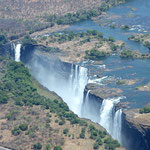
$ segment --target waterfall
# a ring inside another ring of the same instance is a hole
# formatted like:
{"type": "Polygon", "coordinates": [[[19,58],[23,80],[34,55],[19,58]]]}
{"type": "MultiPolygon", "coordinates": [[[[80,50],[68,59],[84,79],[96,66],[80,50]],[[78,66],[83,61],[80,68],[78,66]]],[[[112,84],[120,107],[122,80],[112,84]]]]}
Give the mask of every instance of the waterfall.
{"type": "Polygon", "coordinates": [[[118,97],[114,98],[104,99],[102,105],[100,109],[100,122],[99,122],[108,132],[109,133],[114,137],[112,138],[118,139],[116,140],[121,141],[121,120],[122,110],[117,110],[119,111],[114,112],[114,108],[116,104],[120,102],[120,99],[122,99],[125,97],[118,97]]]}
{"type": "Polygon", "coordinates": [[[115,113],[113,125],[113,130],[114,128],[112,136],[115,140],[116,138],[121,144],[122,142],[121,138],[121,134],[122,120],[122,109],[120,109],[115,112],[115,113]]]}
{"type": "Polygon", "coordinates": [[[81,114],[83,118],[87,118],[92,120],[91,114],[92,116],[90,105],[89,96],[90,90],[88,90],[84,98],[82,106],[82,114],[81,114]]]}
{"type": "Polygon", "coordinates": [[[20,62],[21,50],[21,44],[17,44],[16,47],[14,44],[15,56],[15,60],[16,62],[20,62]]]}
{"type": "MultiPolygon", "coordinates": [[[[125,97],[118,97],[114,98],[104,99],[101,105],[99,101],[91,99],[93,97],[89,97],[89,95],[90,91],[87,91],[86,95],[84,95],[84,91],[85,87],[90,80],[88,80],[88,69],[74,64],[73,63],[70,67],[69,75],[62,69],[64,64],[60,62],[54,64],[56,65],[52,66],[51,65],[51,60],[50,63],[46,60],[47,61],[40,60],[35,57],[36,58],[31,61],[33,61],[30,65],[30,69],[33,73],[35,78],[43,85],[49,89],[51,91],[55,91],[67,104],[70,110],[72,111],[80,117],[83,117],[91,120],[103,126],[112,136],[120,142],[121,140],[121,118],[122,110],[119,110],[115,112],[115,107],[117,103],[119,103],[120,99],[122,99],[125,97]]],[[[100,83],[108,77],[102,77],[99,82],[100,83]]]]}
{"type": "Polygon", "coordinates": [[[85,98],[87,102],[89,100],[89,96],[90,90],[88,90],[85,98]]]}
{"type": "MultiPolygon", "coordinates": [[[[84,89],[87,83],[88,83],[87,68],[82,67],[78,65],[72,64],[70,68],[70,74],[67,76],[63,76],[64,72],[62,71],[60,67],[61,73],[56,71],[57,65],[52,67],[48,68],[45,67],[44,63],[40,63],[37,59],[37,61],[34,60],[30,69],[34,72],[34,75],[39,82],[49,89],[49,90],[54,91],[66,102],[70,110],[71,110],[76,114],[79,116],[81,116],[81,109],[83,101],[84,91],[84,89]]],[[[61,64],[62,66],[64,65],[62,64],[61,64]]]]}
{"type": "Polygon", "coordinates": [[[70,110],[76,111],[74,112],[80,116],[81,116],[81,110],[83,99],[84,89],[88,81],[87,73],[87,69],[83,67],[77,66],[79,65],[74,65],[72,64],[71,68],[71,72],[69,80],[69,85],[70,87],[68,88],[71,94],[71,96],[68,96],[67,99],[72,99],[70,107],[73,108],[70,110]]]}

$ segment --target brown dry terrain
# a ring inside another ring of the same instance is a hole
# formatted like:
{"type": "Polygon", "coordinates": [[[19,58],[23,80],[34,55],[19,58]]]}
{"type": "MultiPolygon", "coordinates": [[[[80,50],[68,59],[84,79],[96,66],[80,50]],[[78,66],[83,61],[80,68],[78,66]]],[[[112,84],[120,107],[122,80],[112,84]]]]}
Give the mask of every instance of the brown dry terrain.
{"type": "Polygon", "coordinates": [[[137,87],[136,89],[140,91],[150,91],[150,83],[145,84],[147,85],[142,85],[137,87]]]}
{"type": "MultiPolygon", "coordinates": [[[[97,49],[99,52],[103,52],[108,53],[108,55],[114,52],[112,49],[112,42],[108,40],[106,40],[102,38],[98,38],[95,36],[89,35],[91,36],[86,36],[82,37],[76,36],[74,39],[70,40],[63,41],[61,42],[57,36],[56,38],[54,34],[53,36],[45,37],[41,37],[37,39],[38,44],[50,47],[60,48],[60,52],[53,53],[49,52],[44,53],[47,55],[54,55],[60,58],[62,61],[67,62],[79,62],[85,60],[86,52],[87,51],[89,51],[93,49],[97,49]],[[86,41],[89,37],[90,39],[90,41],[86,41]]],[[[122,41],[117,41],[113,42],[113,44],[118,47],[116,51],[119,51],[123,43],[122,41]]]]}
{"type": "Polygon", "coordinates": [[[142,133],[144,134],[145,131],[143,131],[149,129],[150,125],[150,113],[146,113],[142,114],[139,113],[139,109],[130,109],[132,110],[125,111],[127,121],[133,125],[137,129],[142,133]]]}
{"type": "MultiPolygon", "coordinates": [[[[71,125],[69,121],[66,122],[65,125],[60,125],[55,121],[60,119],[56,116],[57,115],[51,113],[51,117],[49,117],[50,114],[48,110],[44,110],[38,106],[35,106],[31,108],[29,107],[18,107],[11,103],[9,103],[5,105],[0,105],[0,109],[2,110],[0,113],[0,145],[6,147],[12,148],[18,150],[29,150],[33,148],[33,144],[37,143],[38,142],[42,143],[43,147],[42,150],[44,150],[46,144],[50,144],[52,148],[56,145],[60,145],[63,149],[64,150],[92,150],[93,148],[94,140],[90,139],[89,135],[87,127],[86,130],[85,139],[78,138],[81,132],[82,127],[78,125],[71,125]],[[28,131],[22,131],[20,135],[16,136],[12,135],[11,130],[15,128],[13,127],[17,125],[24,123],[28,124],[28,131]],[[14,120],[7,120],[6,117],[10,112],[17,110],[17,114],[14,120]],[[69,129],[69,130],[67,134],[63,134],[63,130],[67,128],[69,129]]],[[[86,121],[89,123],[87,124],[93,124],[98,129],[104,130],[100,127],[101,126],[95,124],[90,121],[86,121]]],[[[99,150],[104,150],[104,146],[100,146],[99,150]]],[[[123,148],[117,148],[117,150],[123,150],[123,148]]]]}
{"type": "MultiPolygon", "coordinates": [[[[1,146],[13,148],[19,150],[27,150],[31,149],[33,144],[39,142],[43,143],[42,144],[44,150],[44,145],[49,144],[50,144],[52,148],[53,146],[57,145],[61,145],[62,146],[64,150],[78,150],[80,149],[85,150],[89,150],[93,149],[94,140],[89,139],[89,134],[87,131],[86,136],[86,140],[84,139],[79,138],[79,136],[81,132],[82,127],[78,125],[71,125],[69,121],[66,121],[65,125],[60,125],[55,121],[60,119],[56,116],[56,114],[49,113],[49,111],[48,110],[44,110],[38,106],[35,106],[31,108],[29,107],[18,107],[11,103],[9,103],[5,105],[0,105],[0,111],[1,109],[0,116],[0,144],[1,146]],[[28,124],[28,125],[29,130],[23,132],[19,135],[17,136],[12,135],[11,130],[13,130],[15,126],[19,126],[17,125],[22,124],[24,123],[28,124]],[[16,118],[11,120],[7,120],[6,116],[13,111],[18,111],[15,117],[16,118]],[[68,127],[69,131],[67,134],[63,134],[63,130],[68,127]],[[51,117],[48,116],[51,114],[51,117]],[[29,131],[30,129],[30,133],[27,132],[29,131]]],[[[97,128],[101,128],[98,126],[97,124],[97,128]]]]}
{"type": "MultiPolygon", "coordinates": [[[[125,2],[124,0],[114,0],[110,1],[104,0],[4,0],[6,1],[0,0],[0,33],[5,34],[10,38],[10,40],[18,39],[26,34],[30,34],[44,30],[48,28],[48,32],[50,32],[58,30],[63,29],[65,24],[71,24],[76,22],[77,17],[81,18],[77,21],[88,19],[89,19],[89,17],[86,18],[85,15],[87,12],[94,13],[97,11],[105,11],[109,7],[125,2]],[[59,17],[63,16],[68,17],[67,14],[71,14],[72,18],[71,18],[69,23],[67,23],[67,19],[65,20],[63,19],[64,22],[62,26],[57,26],[56,24],[60,24],[56,21],[59,17]],[[52,20],[49,18],[54,14],[56,18],[52,20]],[[56,29],[51,29],[51,27],[55,26],[56,25],[56,29]],[[106,9],[100,10],[101,6],[106,9]],[[83,14],[83,16],[82,17],[78,14],[83,14]],[[75,16],[75,13],[77,13],[77,16],[75,16]]],[[[98,13],[95,15],[91,15],[90,18],[100,16],[104,13],[98,13]]]]}
{"type": "Polygon", "coordinates": [[[34,19],[37,17],[45,15],[46,13],[49,14],[53,14],[64,15],[67,13],[74,13],[78,11],[80,11],[84,9],[86,10],[89,9],[96,8],[101,5],[101,3],[105,1],[106,0],[12,0],[7,0],[3,1],[1,0],[0,3],[0,16],[3,18],[28,19],[34,19]]]}
{"type": "Polygon", "coordinates": [[[54,0],[7,0],[5,1],[1,0],[0,3],[0,32],[7,34],[9,36],[15,35],[22,36],[33,28],[33,27],[42,30],[49,27],[51,23],[46,22],[44,18],[45,15],[48,15],[55,14],[59,16],[62,16],[68,13],[75,13],[78,11],[87,10],[95,8],[98,8],[104,0],[54,0]]]}

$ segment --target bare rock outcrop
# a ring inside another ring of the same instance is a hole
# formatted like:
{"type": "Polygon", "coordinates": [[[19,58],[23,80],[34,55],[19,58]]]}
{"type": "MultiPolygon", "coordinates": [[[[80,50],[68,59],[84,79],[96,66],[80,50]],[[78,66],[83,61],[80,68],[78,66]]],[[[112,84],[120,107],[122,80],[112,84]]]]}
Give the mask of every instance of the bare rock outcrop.
{"type": "Polygon", "coordinates": [[[137,150],[150,150],[150,113],[146,114],[140,114],[138,109],[130,109],[132,110],[127,110],[123,112],[123,116],[122,121],[123,119],[122,126],[122,132],[124,136],[123,139],[123,141],[126,146],[130,150],[136,149],[137,150]],[[124,141],[125,140],[127,141],[124,141]]]}

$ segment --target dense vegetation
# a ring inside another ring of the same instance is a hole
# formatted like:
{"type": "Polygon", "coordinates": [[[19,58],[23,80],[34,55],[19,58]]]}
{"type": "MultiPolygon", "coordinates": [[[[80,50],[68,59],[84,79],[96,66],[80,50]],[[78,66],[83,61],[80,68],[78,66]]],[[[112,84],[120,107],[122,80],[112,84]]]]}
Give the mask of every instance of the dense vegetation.
{"type": "Polygon", "coordinates": [[[103,51],[98,51],[97,49],[93,49],[89,51],[86,51],[86,54],[85,59],[98,60],[102,60],[100,59],[107,58],[105,57],[109,55],[110,54],[103,51]]]}
{"type": "Polygon", "coordinates": [[[141,108],[139,112],[142,114],[145,113],[150,113],[150,107],[148,106],[144,106],[146,107],[141,108]]]}
{"type": "Polygon", "coordinates": [[[23,37],[25,38],[22,39],[22,42],[23,46],[28,45],[34,45],[38,43],[28,35],[27,35],[23,37]]]}
{"type": "Polygon", "coordinates": [[[6,39],[5,35],[1,35],[0,33],[0,45],[2,45],[6,43],[7,41],[7,37],[6,39]]]}
{"type": "MultiPolygon", "coordinates": [[[[52,43],[57,42],[62,43],[67,41],[71,41],[79,37],[81,38],[85,37],[87,38],[83,41],[82,42],[82,43],[89,42],[90,42],[92,37],[96,37],[94,38],[102,40],[106,40],[108,40],[104,38],[104,39],[103,38],[104,34],[103,36],[103,33],[99,32],[96,30],[88,30],[85,32],[80,32],[76,33],[72,31],[65,31],[61,33],[54,33],[53,35],[49,35],[50,40],[48,41],[52,43]]],[[[40,40],[46,40],[47,38],[48,37],[44,37],[40,40]]]]}
{"type": "MultiPolygon", "coordinates": [[[[112,0],[107,3],[103,2],[105,3],[102,3],[102,5],[96,9],[84,10],[79,12],[73,13],[69,13],[63,16],[52,15],[46,14],[45,17],[46,20],[51,23],[51,26],[54,26],[54,24],[62,25],[71,24],[81,21],[85,20],[90,19],[93,17],[97,17],[97,16],[101,15],[101,13],[109,9],[110,6],[116,5],[117,1],[113,0],[112,0]]],[[[123,1],[124,0],[120,0],[119,2],[123,1]]]]}
{"type": "Polygon", "coordinates": [[[145,41],[143,45],[150,49],[150,42],[149,41],[145,41]]]}
{"type": "Polygon", "coordinates": [[[150,49],[150,42],[145,39],[149,39],[150,35],[148,34],[138,34],[140,35],[136,34],[138,35],[132,35],[127,39],[132,40],[133,40],[133,41],[141,43],[146,47],[149,49],[150,49]]]}
{"type": "Polygon", "coordinates": [[[113,139],[109,137],[105,138],[107,134],[106,131],[102,132],[101,130],[97,130],[93,125],[89,125],[89,127],[88,131],[90,134],[90,138],[94,140],[95,140],[95,142],[93,146],[94,149],[98,149],[100,145],[101,146],[103,144],[103,140],[104,138],[105,148],[106,149],[111,150],[115,150],[115,148],[120,147],[120,143],[119,145],[118,141],[114,140],[113,139]]]}
{"type": "Polygon", "coordinates": [[[130,26],[128,25],[125,25],[121,26],[121,29],[124,30],[129,30],[130,28],[130,26]]]}
{"type": "Polygon", "coordinates": [[[125,50],[127,49],[123,50],[120,54],[120,57],[123,58],[134,58],[134,55],[133,51],[129,50],[125,50]]]}
{"type": "Polygon", "coordinates": [[[50,109],[50,112],[57,113],[61,120],[62,121],[64,121],[64,117],[65,118],[71,122],[73,124],[79,124],[85,126],[87,125],[87,123],[78,119],[78,118],[74,113],[70,112],[68,106],[63,102],[56,100],[53,101],[44,97],[45,96],[41,96],[37,93],[37,89],[34,86],[32,82],[32,78],[28,70],[22,63],[18,63],[13,61],[10,61],[7,67],[9,67],[8,68],[7,72],[3,78],[3,84],[0,88],[1,95],[1,103],[7,103],[8,101],[7,96],[10,100],[12,97],[16,105],[23,106],[23,105],[30,106],[37,105],[41,105],[46,109],[50,109]]]}

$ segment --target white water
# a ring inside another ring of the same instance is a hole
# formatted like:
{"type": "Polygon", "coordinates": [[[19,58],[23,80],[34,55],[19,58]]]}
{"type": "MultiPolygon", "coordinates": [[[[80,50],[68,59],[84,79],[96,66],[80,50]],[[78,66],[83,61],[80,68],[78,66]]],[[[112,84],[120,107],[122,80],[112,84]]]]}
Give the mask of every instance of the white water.
{"type": "Polygon", "coordinates": [[[122,120],[122,109],[120,109],[116,111],[115,114],[113,124],[113,132],[112,136],[115,140],[116,138],[121,144],[122,142],[121,134],[122,120]]]}
{"type": "Polygon", "coordinates": [[[100,111],[100,125],[102,125],[107,131],[109,133],[114,137],[112,138],[118,139],[116,140],[121,141],[121,118],[122,112],[123,111],[119,110],[116,112],[114,112],[114,107],[118,102],[119,104],[120,99],[122,99],[125,97],[115,97],[117,98],[105,99],[104,98],[100,111]]]}
{"type": "Polygon", "coordinates": [[[91,108],[89,100],[89,96],[90,90],[88,90],[84,99],[84,103],[83,104],[81,117],[91,119],[93,122],[93,120],[91,109],[93,108],[91,108]]]}
{"type": "Polygon", "coordinates": [[[89,96],[90,90],[88,90],[85,98],[87,102],[89,100],[89,96]]]}
{"type": "Polygon", "coordinates": [[[104,81],[110,77],[107,76],[106,76],[99,78],[94,78],[96,79],[92,78],[94,79],[90,79],[89,78],[88,83],[95,83],[100,85],[104,85],[103,82],[104,81]]]}
{"type": "MultiPolygon", "coordinates": [[[[56,71],[57,67],[47,68],[46,67],[44,63],[40,63],[37,59],[37,61],[34,61],[33,66],[34,67],[30,69],[34,72],[34,75],[41,84],[42,84],[49,89],[49,90],[54,91],[66,102],[70,109],[71,110],[80,117],[82,117],[90,119],[95,122],[97,122],[103,126],[113,137],[119,141],[121,141],[121,116],[122,110],[118,110],[115,114],[114,110],[114,106],[124,97],[120,97],[108,99],[103,100],[102,106],[98,106],[100,102],[94,101],[96,100],[89,99],[89,95],[90,91],[88,91],[84,99],[84,89],[88,82],[87,70],[86,68],[75,65],[72,64],[69,76],[67,78],[63,76],[63,72],[59,71],[59,72],[56,71]]],[[[107,77],[104,77],[100,79],[99,83],[100,83],[107,77]]]]}
{"type": "Polygon", "coordinates": [[[67,104],[70,109],[71,110],[76,114],[79,116],[81,116],[81,109],[83,101],[83,99],[84,89],[88,81],[87,70],[86,68],[75,65],[72,64],[70,74],[68,78],[65,78],[61,73],[59,75],[56,71],[57,68],[52,68],[49,70],[44,68],[46,67],[44,66],[37,61],[35,62],[34,63],[34,68],[31,68],[31,70],[36,69],[34,72],[34,75],[40,83],[41,83],[50,90],[53,91],[55,91],[67,104]]]}
{"type": "MultiPolygon", "coordinates": [[[[87,73],[87,69],[83,67],[81,67],[77,65],[75,65],[75,69],[73,68],[74,66],[73,64],[71,67],[71,72],[69,80],[69,93],[71,93],[71,95],[69,94],[66,98],[66,99],[71,100],[70,107],[72,111],[73,111],[80,116],[81,116],[81,110],[83,99],[84,89],[88,81],[87,73]]],[[[68,102],[67,100],[66,103],[68,102]]],[[[63,93],[62,94],[63,96],[63,93]]]]}
{"type": "Polygon", "coordinates": [[[16,47],[14,44],[15,56],[15,60],[16,62],[20,62],[21,50],[21,44],[17,44],[16,47]]]}

